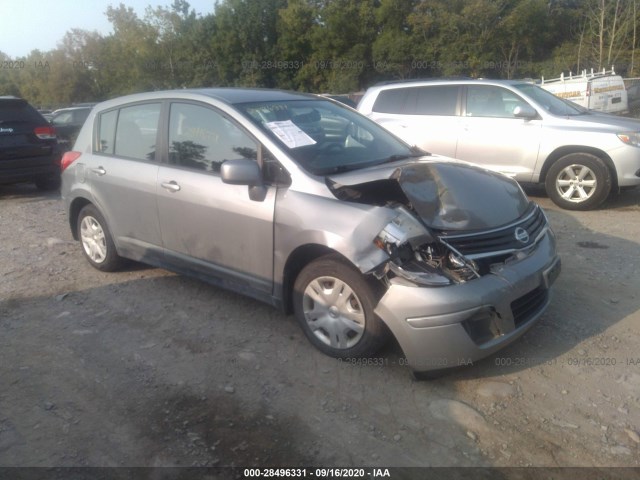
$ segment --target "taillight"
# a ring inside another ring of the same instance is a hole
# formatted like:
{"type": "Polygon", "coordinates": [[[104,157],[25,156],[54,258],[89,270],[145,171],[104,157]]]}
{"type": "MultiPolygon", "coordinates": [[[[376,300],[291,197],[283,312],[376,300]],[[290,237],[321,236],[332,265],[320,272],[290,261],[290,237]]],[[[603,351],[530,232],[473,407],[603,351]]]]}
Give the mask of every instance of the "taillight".
{"type": "Polygon", "coordinates": [[[591,91],[591,85],[589,82],[587,85],[586,96],[589,97],[590,97],[592,92],[591,91]]]}
{"type": "Polygon", "coordinates": [[[34,130],[35,135],[40,139],[47,140],[56,139],[56,132],[54,126],[43,126],[41,127],[36,127],[34,130]]]}
{"type": "Polygon", "coordinates": [[[61,171],[63,171],[68,167],[76,160],[81,156],[81,152],[73,151],[66,151],[62,157],[61,162],[61,171]]]}

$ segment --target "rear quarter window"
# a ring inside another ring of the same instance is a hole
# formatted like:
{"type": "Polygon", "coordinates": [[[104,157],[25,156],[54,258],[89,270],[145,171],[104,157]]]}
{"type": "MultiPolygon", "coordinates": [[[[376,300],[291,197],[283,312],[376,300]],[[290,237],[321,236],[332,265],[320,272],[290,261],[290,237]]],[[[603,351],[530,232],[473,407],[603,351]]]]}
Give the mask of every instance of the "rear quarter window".
{"type": "Polygon", "coordinates": [[[114,154],[115,132],[118,110],[107,112],[98,116],[98,126],[97,143],[95,151],[99,153],[110,154],[114,154]]]}
{"type": "Polygon", "coordinates": [[[401,114],[406,113],[406,104],[410,93],[409,89],[399,88],[397,89],[381,90],[373,106],[372,110],[375,112],[401,114]]]}
{"type": "Polygon", "coordinates": [[[401,88],[397,88],[381,91],[372,108],[373,112],[412,115],[431,115],[452,116],[456,114],[458,98],[458,86],[452,85],[438,85],[432,86],[401,88]]]}

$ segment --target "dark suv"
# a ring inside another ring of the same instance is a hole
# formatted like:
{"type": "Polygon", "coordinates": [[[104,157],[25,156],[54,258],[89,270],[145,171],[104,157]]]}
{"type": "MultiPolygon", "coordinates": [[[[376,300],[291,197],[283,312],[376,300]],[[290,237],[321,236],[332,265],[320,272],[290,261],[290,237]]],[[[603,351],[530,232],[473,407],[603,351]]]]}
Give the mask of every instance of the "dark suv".
{"type": "Polygon", "coordinates": [[[34,182],[39,189],[48,190],[58,189],[60,183],[60,159],[61,155],[57,140],[55,128],[48,123],[40,113],[23,99],[12,97],[0,97],[0,184],[5,184],[29,181],[34,182]]]}

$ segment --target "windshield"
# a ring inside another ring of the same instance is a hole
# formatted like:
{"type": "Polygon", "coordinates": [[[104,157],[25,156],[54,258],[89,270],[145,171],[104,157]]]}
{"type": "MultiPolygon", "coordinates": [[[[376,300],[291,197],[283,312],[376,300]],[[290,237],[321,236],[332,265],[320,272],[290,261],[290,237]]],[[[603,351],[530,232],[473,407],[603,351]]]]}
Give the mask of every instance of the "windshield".
{"type": "Polygon", "coordinates": [[[422,156],[426,153],[410,147],[378,125],[360,114],[331,101],[319,100],[297,100],[235,104],[236,108],[265,132],[282,144],[292,158],[300,164],[303,168],[316,175],[323,175],[362,168],[415,156],[422,156]]]}
{"type": "Polygon", "coordinates": [[[535,101],[549,113],[560,116],[569,116],[580,115],[588,111],[587,110],[569,101],[562,99],[543,89],[535,85],[527,83],[514,85],[515,88],[522,92],[535,101]]]}

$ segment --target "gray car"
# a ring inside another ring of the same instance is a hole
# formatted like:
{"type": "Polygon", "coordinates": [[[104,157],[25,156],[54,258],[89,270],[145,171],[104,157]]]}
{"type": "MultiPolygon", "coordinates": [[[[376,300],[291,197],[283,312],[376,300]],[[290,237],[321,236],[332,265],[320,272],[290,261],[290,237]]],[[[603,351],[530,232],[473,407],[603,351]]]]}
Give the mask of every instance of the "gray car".
{"type": "Polygon", "coordinates": [[[598,207],[612,191],[640,185],[640,121],[591,111],[559,98],[535,85],[524,81],[471,80],[436,80],[393,83],[369,88],[358,105],[358,110],[413,145],[435,153],[477,163],[510,176],[522,183],[543,183],[549,196],[556,204],[565,209],[586,210],[598,207]]]}
{"type": "Polygon", "coordinates": [[[294,313],[309,341],[324,353],[339,358],[371,357],[393,334],[404,352],[403,362],[416,372],[447,368],[485,357],[515,340],[537,321],[549,303],[551,286],[560,270],[554,237],[543,211],[525,196],[517,183],[508,177],[466,163],[426,154],[409,146],[372,121],[337,102],[317,96],[272,90],[206,89],[136,94],[96,105],[84,125],[73,150],[64,154],[62,191],[72,231],[89,263],[100,270],[113,271],[127,258],[176,271],[237,291],[294,313]]]}

